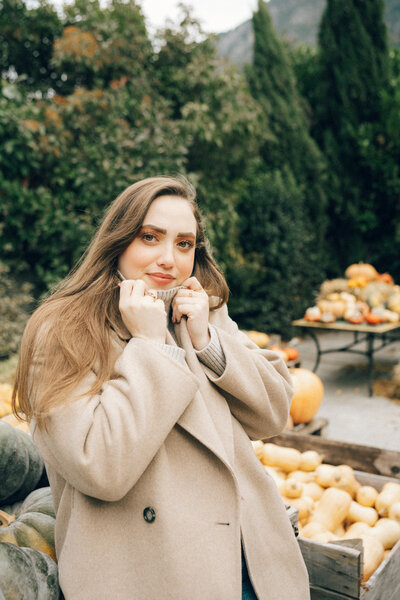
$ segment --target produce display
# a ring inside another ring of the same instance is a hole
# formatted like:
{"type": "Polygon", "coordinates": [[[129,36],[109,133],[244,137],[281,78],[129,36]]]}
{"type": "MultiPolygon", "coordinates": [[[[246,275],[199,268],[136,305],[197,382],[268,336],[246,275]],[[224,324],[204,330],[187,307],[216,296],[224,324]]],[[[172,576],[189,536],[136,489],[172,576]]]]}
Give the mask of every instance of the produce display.
{"type": "Polygon", "coordinates": [[[315,321],[325,323],[331,323],[337,320],[342,320],[355,324],[364,323],[374,325],[382,323],[397,323],[400,318],[400,286],[395,284],[392,277],[389,273],[378,273],[374,267],[367,263],[358,263],[349,266],[345,272],[345,277],[323,281],[316,299],[316,304],[307,308],[304,317],[307,321],[315,321]]]}
{"type": "Polygon", "coordinates": [[[7,543],[0,543],[0,599],[11,600],[57,600],[62,597],[58,583],[58,572],[56,563],[46,554],[28,547],[21,548],[13,544],[7,543]]]}
{"type": "Polygon", "coordinates": [[[295,361],[299,358],[299,353],[297,349],[292,346],[278,345],[270,343],[270,336],[265,333],[253,330],[248,331],[244,331],[253,342],[261,348],[266,348],[273,351],[277,354],[286,362],[295,361]]]}
{"type": "Polygon", "coordinates": [[[13,427],[0,419],[0,504],[4,504],[14,502],[21,499],[25,499],[30,492],[35,489],[42,476],[44,466],[44,462],[30,435],[13,427]]]}
{"type": "Polygon", "coordinates": [[[323,456],[315,451],[301,452],[294,448],[282,447],[272,443],[265,443],[259,440],[252,442],[254,450],[266,471],[274,480],[285,503],[297,509],[299,514],[299,535],[323,543],[343,539],[357,538],[362,540],[364,552],[364,570],[363,581],[367,581],[385,557],[400,539],[400,482],[387,482],[380,491],[371,486],[363,486],[357,480],[354,470],[349,466],[344,464],[339,466],[323,463],[323,456]]]}

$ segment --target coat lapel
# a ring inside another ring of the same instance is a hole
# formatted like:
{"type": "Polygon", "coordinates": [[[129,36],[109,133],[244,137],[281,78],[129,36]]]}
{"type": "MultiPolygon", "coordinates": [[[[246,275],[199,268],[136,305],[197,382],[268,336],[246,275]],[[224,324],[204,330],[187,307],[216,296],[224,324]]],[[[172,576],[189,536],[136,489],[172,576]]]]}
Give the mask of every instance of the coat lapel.
{"type": "Polygon", "coordinates": [[[211,404],[206,401],[211,387],[200,365],[194,350],[187,330],[186,321],[182,320],[180,324],[174,328],[181,347],[186,351],[186,360],[191,371],[199,378],[200,388],[192,401],[179,419],[178,424],[186,430],[214,453],[229,466],[233,461],[233,444],[231,414],[225,401],[220,398],[218,393],[214,392],[217,397],[215,402],[212,402],[212,412],[210,412],[211,404]],[[204,389],[207,385],[208,390],[204,389]]]}

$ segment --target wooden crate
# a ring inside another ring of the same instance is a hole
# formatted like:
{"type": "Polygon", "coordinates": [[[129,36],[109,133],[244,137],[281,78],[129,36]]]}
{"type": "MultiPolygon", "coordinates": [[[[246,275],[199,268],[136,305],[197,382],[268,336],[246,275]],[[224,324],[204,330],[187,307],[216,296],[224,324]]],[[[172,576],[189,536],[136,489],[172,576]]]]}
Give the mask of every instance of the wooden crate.
{"type": "MultiPolygon", "coordinates": [[[[392,550],[366,583],[362,583],[362,567],[363,553],[361,539],[347,540],[323,543],[300,537],[298,541],[308,570],[310,581],[311,600],[400,600],[400,541],[392,550]]],[[[301,451],[313,449],[324,455],[324,462],[335,464],[349,464],[354,468],[357,479],[363,485],[372,485],[379,491],[387,481],[399,481],[400,453],[370,447],[327,440],[318,436],[292,433],[285,433],[265,441],[289,447],[294,447],[301,451]]]]}
{"type": "Polygon", "coordinates": [[[301,433],[284,432],[284,433],[264,441],[274,443],[283,446],[296,448],[301,451],[311,450],[315,450],[324,456],[324,462],[337,465],[342,464],[348,464],[356,470],[378,475],[400,479],[400,452],[387,450],[370,446],[360,445],[327,439],[317,435],[308,435],[301,433]]]}

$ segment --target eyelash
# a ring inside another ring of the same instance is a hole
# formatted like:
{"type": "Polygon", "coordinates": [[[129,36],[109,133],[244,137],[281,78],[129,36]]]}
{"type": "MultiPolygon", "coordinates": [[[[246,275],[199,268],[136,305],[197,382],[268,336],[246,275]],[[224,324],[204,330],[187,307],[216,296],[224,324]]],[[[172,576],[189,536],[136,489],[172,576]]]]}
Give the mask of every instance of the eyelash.
{"type": "MultiPolygon", "coordinates": [[[[152,233],[144,233],[142,234],[141,235],[141,239],[146,242],[149,242],[158,241],[158,240],[157,236],[152,233]]],[[[183,240],[178,243],[178,244],[182,249],[187,250],[188,250],[194,247],[194,243],[192,241],[188,240],[183,240]],[[185,243],[185,246],[181,245],[185,243]]]]}

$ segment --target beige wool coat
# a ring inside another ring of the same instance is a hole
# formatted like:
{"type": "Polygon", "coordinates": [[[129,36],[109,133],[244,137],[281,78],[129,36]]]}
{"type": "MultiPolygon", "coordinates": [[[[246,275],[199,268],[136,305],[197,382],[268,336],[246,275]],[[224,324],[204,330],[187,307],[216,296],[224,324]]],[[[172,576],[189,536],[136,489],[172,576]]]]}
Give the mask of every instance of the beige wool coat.
{"type": "MultiPolygon", "coordinates": [[[[310,598],[307,572],[281,497],[273,481],[256,457],[250,441],[278,434],[286,424],[292,389],[286,364],[271,351],[258,349],[229,317],[226,306],[211,313],[210,321],[216,328],[226,359],[226,367],[221,377],[199,362],[190,340],[185,320],[175,326],[176,341],[186,352],[186,364],[180,363],[147,340],[132,338],[128,343],[115,339],[115,377],[104,385],[101,393],[91,398],[72,398],[64,405],[52,411],[46,431],[31,423],[32,435],[44,458],[57,514],[55,536],[60,582],[66,600],[241,600],[241,540],[243,545],[250,577],[259,600],[306,600],[310,598]]],[[[95,372],[77,388],[76,397],[90,387],[95,377],[95,372]]],[[[169,332],[167,343],[177,344],[169,332]]]]}

